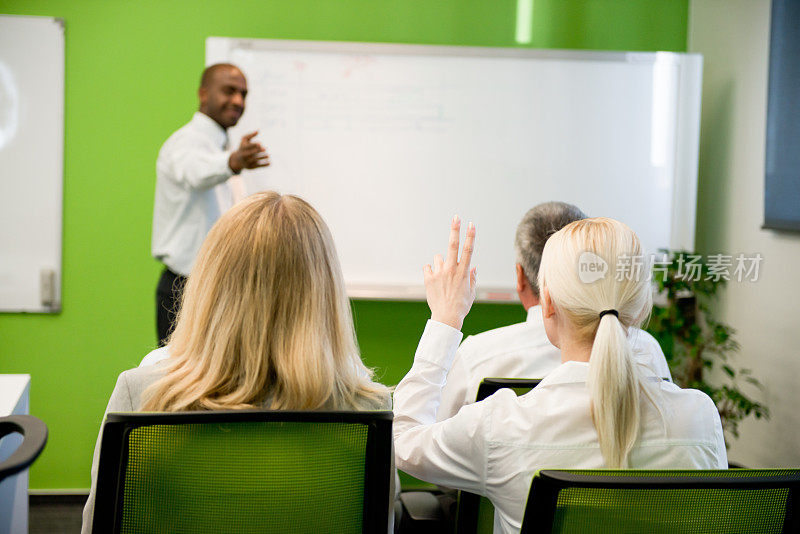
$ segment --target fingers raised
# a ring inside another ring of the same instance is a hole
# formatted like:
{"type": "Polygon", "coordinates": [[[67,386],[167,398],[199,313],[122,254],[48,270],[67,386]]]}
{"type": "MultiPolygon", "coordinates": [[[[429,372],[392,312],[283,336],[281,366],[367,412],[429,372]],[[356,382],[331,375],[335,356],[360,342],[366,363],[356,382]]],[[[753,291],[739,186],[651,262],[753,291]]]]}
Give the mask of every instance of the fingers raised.
{"type": "Polygon", "coordinates": [[[474,249],[474,244],[476,232],[475,226],[471,221],[468,226],[459,264],[458,263],[459,269],[463,272],[469,271],[471,259],[474,249]]]}
{"type": "Polygon", "coordinates": [[[468,227],[460,262],[459,257],[460,228],[461,222],[456,215],[452,220],[447,251],[445,259],[441,254],[436,254],[432,265],[426,265],[423,269],[425,284],[426,296],[431,312],[431,319],[448,325],[459,330],[475,298],[476,278],[476,272],[470,266],[476,232],[474,226],[471,222],[468,227]]]}
{"type": "Polygon", "coordinates": [[[452,219],[445,265],[450,268],[454,268],[458,263],[458,251],[460,235],[460,218],[456,215],[452,219]]]}

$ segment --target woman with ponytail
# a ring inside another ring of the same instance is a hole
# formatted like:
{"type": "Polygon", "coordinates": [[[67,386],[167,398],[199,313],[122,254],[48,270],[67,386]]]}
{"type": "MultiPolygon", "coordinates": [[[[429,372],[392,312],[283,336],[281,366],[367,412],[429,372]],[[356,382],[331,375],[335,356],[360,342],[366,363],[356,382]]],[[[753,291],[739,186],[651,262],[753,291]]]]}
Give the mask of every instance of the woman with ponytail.
{"type": "Polygon", "coordinates": [[[542,299],[542,312],[548,339],[561,350],[562,364],[529,393],[518,398],[511,390],[502,390],[484,401],[462,407],[454,417],[436,423],[436,413],[447,374],[462,336],[460,329],[475,297],[476,272],[469,267],[476,233],[472,225],[468,228],[462,254],[458,257],[460,222],[454,217],[446,260],[437,255],[433,265],[424,268],[427,299],[432,313],[419,344],[412,368],[396,389],[394,434],[397,467],[423,480],[484,495],[495,504],[494,532],[519,532],[533,472],[545,468],[576,468],[727,469],[727,458],[719,415],[713,401],[701,391],[681,389],[657,376],[633,355],[626,337],[632,328],[641,326],[650,313],[652,290],[646,267],[641,266],[642,249],[635,233],[618,221],[602,218],[575,221],[554,234],[545,245],[538,278],[542,299]],[[616,265],[632,266],[631,272],[617,273],[616,265]]]}

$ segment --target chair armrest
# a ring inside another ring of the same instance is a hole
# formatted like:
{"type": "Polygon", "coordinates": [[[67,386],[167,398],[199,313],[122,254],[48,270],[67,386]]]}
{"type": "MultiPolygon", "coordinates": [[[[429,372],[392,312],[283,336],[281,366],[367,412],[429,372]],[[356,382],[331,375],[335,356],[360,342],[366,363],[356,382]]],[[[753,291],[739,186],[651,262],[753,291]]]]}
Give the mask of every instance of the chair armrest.
{"type": "Polygon", "coordinates": [[[23,435],[23,442],[8,459],[0,464],[0,480],[24,470],[32,464],[42,451],[46,443],[48,432],[45,423],[35,417],[27,415],[15,415],[0,418],[0,438],[4,437],[13,433],[19,433],[23,435]]]}

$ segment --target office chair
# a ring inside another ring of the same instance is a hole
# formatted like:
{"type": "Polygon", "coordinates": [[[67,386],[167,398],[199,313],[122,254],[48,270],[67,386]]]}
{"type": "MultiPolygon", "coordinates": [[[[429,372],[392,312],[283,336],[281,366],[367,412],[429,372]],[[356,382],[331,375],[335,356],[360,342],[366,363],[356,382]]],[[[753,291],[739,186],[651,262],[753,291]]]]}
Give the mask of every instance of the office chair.
{"type": "Polygon", "coordinates": [[[476,402],[484,399],[492,395],[499,390],[507,388],[515,392],[518,396],[527,393],[539,384],[543,380],[540,378],[536,379],[532,378],[484,378],[480,383],[476,397],[476,402]]]}
{"type": "Polygon", "coordinates": [[[387,411],[353,412],[241,411],[109,414],[103,429],[93,526],[94,532],[115,533],[171,532],[176,533],[221,532],[254,533],[387,533],[391,501],[390,490],[392,413],[387,411]]]}
{"type": "MultiPolygon", "coordinates": [[[[464,491],[458,491],[458,506],[456,514],[456,534],[480,534],[493,532],[494,508],[489,499],[464,491]]],[[[476,402],[483,400],[501,389],[507,388],[511,389],[518,395],[525,394],[538,385],[542,379],[519,378],[484,378],[479,385],[476,402]]]]}
{"type": "Polygon", "coordinates": [[[20,433],[23,437],[23,441],[11,455],[11,456],[0,464],[0,481],[8,477],[18,473],[29,467],[37,458],[44,449],[48,435],[48,429],[44,422],[34,416],[26,415],[12,415],[10,416],[0,417],[0,439],[14,433],[20,433]]]}
{"type": "Polygon", "coordinates": [[[637,533],[641,532],[730,533],[800,533],[800,469],[769,469],[763,470],[731,469],[723,470],[544,470],[535,473],[527,502],[521,533],[637,533]]]}

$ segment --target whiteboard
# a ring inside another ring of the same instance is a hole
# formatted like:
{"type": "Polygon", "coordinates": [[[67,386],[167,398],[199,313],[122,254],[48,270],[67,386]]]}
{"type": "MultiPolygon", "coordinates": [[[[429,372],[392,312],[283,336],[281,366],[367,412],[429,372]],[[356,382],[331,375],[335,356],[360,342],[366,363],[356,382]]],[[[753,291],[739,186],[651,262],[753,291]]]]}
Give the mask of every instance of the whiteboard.
{"type": "Polygon", "coordinates": [[[446,247],[448,223],[454,214],[475,222],[478,231],[475,254],[481,300],[516,300],[513,243],[516,226],[528,209],[541,202],[559,200],[574,203],[590,216],[612,216],[632,226],[650,252],[662,247],[693,249],[694,239],[702,58],[694,54],[567,51],[211,38],[206,41],[206,64],[228,61],[242,68],[249,85],[246,110],[238,125],[229,132],[232,145],[245,133],[257,129],[271,156],[272,166],[242,174],[248,192],[270,189],[302,196],[318,209],[328,223],[335,239],[350,296],[361,298],[424,298],[421,268],[446,247]]]}
{"type": "Polygon", "coordinates": [[[0,311],[57,312],[61,306],[60,292],[62,236],[63,155],[64,129],[64,21],[48,17],[0,16],[0,229],[0,311]]]}

